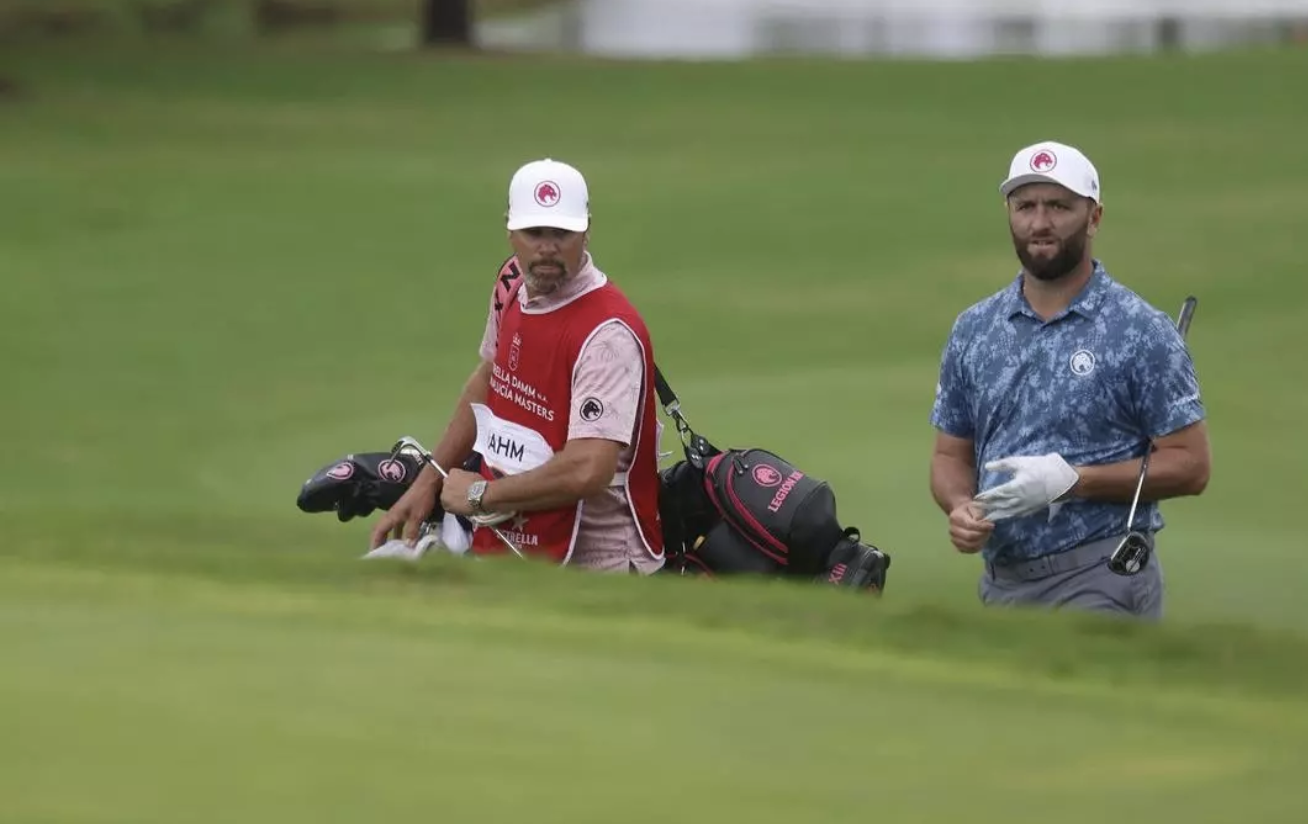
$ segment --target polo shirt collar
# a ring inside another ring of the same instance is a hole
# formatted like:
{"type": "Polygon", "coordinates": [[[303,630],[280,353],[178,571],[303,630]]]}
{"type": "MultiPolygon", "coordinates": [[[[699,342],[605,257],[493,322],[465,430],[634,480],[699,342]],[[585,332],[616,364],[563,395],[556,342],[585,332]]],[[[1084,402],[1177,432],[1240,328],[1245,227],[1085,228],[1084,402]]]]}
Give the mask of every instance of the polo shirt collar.
{"type": "MultiPolygon", "coordinates": [[[[1045,322],[1053,322],[1073,312],[1087,318],[1092,317],[1103,304],[1109,284],[1109,275],[1099,259],[1092,259],[1093,269],[1091,277],[1083,288],[1064,311],[1045,322]]],[[[1041,320],[1032,308],[1022,292],[1023,275],[1020,271],[1005,291],[1003,299],[1003,316],[1010,320],[1017,315],[1024,315],[1036,320],[1041,320]]]]}

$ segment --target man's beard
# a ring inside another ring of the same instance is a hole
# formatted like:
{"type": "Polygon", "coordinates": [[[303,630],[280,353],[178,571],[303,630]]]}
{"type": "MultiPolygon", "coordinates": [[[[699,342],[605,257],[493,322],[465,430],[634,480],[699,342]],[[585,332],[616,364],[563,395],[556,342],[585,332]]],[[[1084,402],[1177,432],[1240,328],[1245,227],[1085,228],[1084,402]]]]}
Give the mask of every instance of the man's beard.
{"type": "Polygon", "coordinates": [[[569,273],[567,267],[562,261],[553,259],[547,259],[534,262],[528,266],[523,278],[532,295],[545,295],[552,294],[568,279],[569,273]],[[542,275],[536,270],[547,267],[556,267],[556,270],[542,275]]]}
{"type": "Polygon", "coordinates": [[[1043,281],[1055,281],[1071,273],[1083,260],[1086,247],[1086,231],[1078,231],[1068,238],[1057,242],[1057,250],[1052,257],[1035,259],[1027,247],[1031,241],[1050,238],[1039,238],[1019,239],[1014,233],[1013,240],[1016,253],[1025,271],[1038,280],[1043,281]]]}

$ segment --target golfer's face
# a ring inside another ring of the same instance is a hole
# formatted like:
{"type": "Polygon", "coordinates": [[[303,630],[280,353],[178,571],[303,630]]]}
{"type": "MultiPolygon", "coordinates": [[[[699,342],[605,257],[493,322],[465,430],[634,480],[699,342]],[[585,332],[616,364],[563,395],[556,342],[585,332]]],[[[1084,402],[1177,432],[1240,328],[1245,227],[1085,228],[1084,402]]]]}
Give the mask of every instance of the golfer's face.
{"type": "Polygon", "coordinates": [[[580,269],[584,255],[586,234],[546,226],[512,231],[510,235],[510,242],[520,264],[523,268],[526,282],[533,294],[551,294],[569,277],[576,274],[580,269]]]}
{"type": "Polygon", "coordinates": [[[1087,242],[1097,227],[1097,207],[1088,200],[1056,184],[1030,184],[1019,189],[1010,196],[1008,203],[1009,222],[1015,249],[1023,265],[1033,276],[1043,279],[1054,279],[1067,273],[1079,263],[1084,254],[1087,242]]]}

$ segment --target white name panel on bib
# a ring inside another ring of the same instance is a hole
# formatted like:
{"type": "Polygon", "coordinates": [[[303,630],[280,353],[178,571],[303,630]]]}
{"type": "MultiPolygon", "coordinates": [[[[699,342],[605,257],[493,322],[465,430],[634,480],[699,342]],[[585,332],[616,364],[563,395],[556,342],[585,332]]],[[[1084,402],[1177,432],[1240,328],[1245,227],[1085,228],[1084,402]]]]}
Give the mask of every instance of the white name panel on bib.
{"type": "Polygon", "coordinates": [[[477,431],[474,447],[489,466],[507,475],[514,475],[534,469],[544,464],[554,455],[554,451],[540,433],[530,428],[498,417],[486,405],[473,403],[472,408],[476,419],[477,431]]]}

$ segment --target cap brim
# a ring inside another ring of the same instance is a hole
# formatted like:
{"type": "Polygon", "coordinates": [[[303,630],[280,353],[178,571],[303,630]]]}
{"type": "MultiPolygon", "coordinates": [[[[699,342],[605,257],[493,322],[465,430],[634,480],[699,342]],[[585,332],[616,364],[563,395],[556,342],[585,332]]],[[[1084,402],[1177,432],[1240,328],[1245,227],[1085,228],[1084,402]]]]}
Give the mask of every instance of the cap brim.
{"type": "Polygon", "coordinates": [[[1000,187],[1001,194],[1006,197],[1022,186],[1033,183],[1050,183],[1061,186],[1080,196],[1090,198],[1098,201],[1098,197],[1092,192],[1080,190],[1052,176],[1036,173],[1030,173],[1007,179],[1000,187]]]}
{"type": "Polygon", "coordinates": [[[581,232],[587,230],[589,223],[589,217],[574,218],[550,215],[534,214],[508,218],[506,225],[508,230],[514,231],[531,228],[556,228],[574,232],[581,232]]]}

